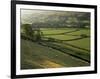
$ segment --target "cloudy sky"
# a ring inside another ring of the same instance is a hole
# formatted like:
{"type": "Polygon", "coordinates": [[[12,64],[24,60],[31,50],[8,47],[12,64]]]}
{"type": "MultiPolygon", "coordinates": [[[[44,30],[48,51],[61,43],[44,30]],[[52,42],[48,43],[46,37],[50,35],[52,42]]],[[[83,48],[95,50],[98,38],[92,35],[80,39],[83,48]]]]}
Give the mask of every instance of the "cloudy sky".
{"type": "MultiPolygon", "coordinates": [[[[68,15],[70,15],[72,14],[72,12],[68,12],[58,11],[53,11],[41,10],[37,10],[25,9],[21,9],[21,23],[33,23],[39,21],[37,22],[42,22],[47,21],[48,18],[51,18],[51,20],[60,20],[56,18],[59,16],[68,15]]],[[[73,13],[74,13],[74,12],[73,11],[73,13]]]]}
{"type": "Polygon", "coordinates": [[[72,22],[77,22],[78,23],[81,19],[81,22],[85,21],[89,22],[91,20],[87,19],[90,18],[90,14],[86,12],[79,12],[65,11],[55,11],[51,10],[53,11],[49,10],[51,11],[47,10],[42,10],[28,9],[21,9],[21,23],[24,24],[41,23],[39,24],[47,23],[56,24],[54,23],[65,24],[66,26],[66,23],[71,22],[72,25],[72,22]]]}

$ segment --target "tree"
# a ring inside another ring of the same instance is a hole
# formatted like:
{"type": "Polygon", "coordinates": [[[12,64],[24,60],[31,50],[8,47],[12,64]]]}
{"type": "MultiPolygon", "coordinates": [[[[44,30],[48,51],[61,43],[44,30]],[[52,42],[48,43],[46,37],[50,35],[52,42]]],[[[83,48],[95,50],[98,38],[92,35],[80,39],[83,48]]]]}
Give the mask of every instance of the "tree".
{"type": "Polygon", "coordinates": [[[27,35],[29,37],[33,38],[33,33],[32,28],[30,24],[24,24],[23,23],[22,28],[24,31],[25,35],[27,35]]]}

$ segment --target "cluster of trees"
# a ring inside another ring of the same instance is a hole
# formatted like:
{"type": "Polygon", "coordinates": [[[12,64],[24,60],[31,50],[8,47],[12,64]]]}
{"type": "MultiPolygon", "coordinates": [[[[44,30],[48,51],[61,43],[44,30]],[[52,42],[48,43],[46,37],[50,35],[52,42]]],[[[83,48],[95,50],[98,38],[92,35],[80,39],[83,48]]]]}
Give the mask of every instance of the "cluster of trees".
{"type": "Polygon", "coordinates": [[[31,24],[22,24],[21,27],[22,30],[23,28],[23,32],[21,33],[22,37],[26,37],[31,39],[35,41],[40,41],[41,39],[41,34],[42,36],[40,29],[39,28],[34,30],[32,28],[31,24]]]}

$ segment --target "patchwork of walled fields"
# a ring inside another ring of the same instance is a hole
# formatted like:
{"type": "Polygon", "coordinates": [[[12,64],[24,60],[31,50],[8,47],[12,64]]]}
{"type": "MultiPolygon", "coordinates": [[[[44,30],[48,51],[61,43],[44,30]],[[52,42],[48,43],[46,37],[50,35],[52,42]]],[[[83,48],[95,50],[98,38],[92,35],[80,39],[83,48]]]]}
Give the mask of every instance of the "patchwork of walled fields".
{"type": "Polygon", "coordinates": [[[89,66],[90,64],[90,29],[80,28],[40,28],[41,33],[42,33],[41,37],[41,41],[37,42],[36,42],[29,40],[28,40],[21,38],[21,69],[29,69],[46,68],[55,68],[68,67],[72,67],[89,66]]]}

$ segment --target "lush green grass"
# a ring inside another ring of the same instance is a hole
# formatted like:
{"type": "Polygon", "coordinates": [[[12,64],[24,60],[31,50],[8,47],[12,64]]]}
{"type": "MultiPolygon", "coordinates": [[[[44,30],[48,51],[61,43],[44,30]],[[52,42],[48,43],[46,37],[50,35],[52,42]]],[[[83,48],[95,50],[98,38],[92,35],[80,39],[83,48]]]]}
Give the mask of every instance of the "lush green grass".
{"type": "Polygon", "coordinates": [[[65,43],[60,43],[56,42],[58,43],[53,42],[49,42],[51,43],[48,43],[48,45],[52,45],[54,47],[58,48],[63,51],[64,51],[64,53],[72,54],[72,55],[80,57],[83,59],[88,60],[86,61],[90,61],[90,53],[88,51],[77,48],[70,46],[65,43]]]}
{"type": "Polygon", "coordinates": [[[75,36],[63,35],[49,35],[51,36],[46,36],[44,37],[56,38],[54,39],[64,40],[68,40],[72,39],[79,38],[79,36],[75,36]]]}
{"type": "MultiPolygon", "coordinates": [[[[34,42],[27,40],[21,39],[21,69],[28,69],[45,68],[51,68],[68,67],[72,67],[87,66],[91,64],[85,61],[76,57],[69,55],[68,53],[78,56],[79,56],[88,60],[89,60],[89,58],[90,52],[88,51],[77,48],[71,46],[66,44],[66,43],[85,49],[90,50],[90,37],[86,37],[88,38],[83,38],[78,40],[68,41],[63,41],[63,43],[59,43],[55,42],[51,43],[49,41],[48,45],[53,44],[54,44],[58,45],[62,47],[61,49],[65,49],[63,50],[67,53],[63,53],[63,52],[53,48],[46,46],[44,46],[37,43],[39,42],[34,42]],[[66,49],[71,49],[72,51],[70,52],[66,49]]],[[[90,36],[90,30],[88,29],[79,29],[78,31],[73,31],[75,30],[77,29],[75,28],[40,28],[40,29],[43,33],[43,37],[54,38],[54,39],[63,40],[67,40],[79,38],[82,37],[79,35],[84,34],[90,36]],[[68,32],[69,32],[71,33],[65,33],[68,32]],[[72,31],[74,32],[70,32],[71,31],[72,31]],[[74,36],[75,35],[77,36],[74,36]]],[[[59,48],[60,50],[60,47],[59,48]]]]}
{"type": "MultiPolygon", "coordinates": [[[[66,48],[69,48],[73,50],[78,51],[81,53],[82,52],[90,54],[90,52],[88,51],[77,48],[71,46],[67,44],[66,43],[66,42],[59,43],[57,42],[53,42],[53,44],[56,44],[62,46],[66,48]]],[[[75,46],[76,46],[76,45],[75,44],[75,46]]],[[[74,52],[73,51],[73,53],[74,53],[74,52]]]]}
{"type": "Polygon", "coordinates": [[[83,39],[72,41],[66,41],[67,43],[80,47],[85,49],[90,50],[90,38],[83,38],[83,39]]]}
{"type": "Polygon", "coordinates": [[[46,34],[54,34],[67,32],[72,31],[77,29],[73,28],[56,28],[58,29],[54,28],[41,28],[39,29],[43,32],[44,36],[46,34]]]}
{"type": "MultiPolygon", "coordinates": [[[[57,33],[63,33],[69,31],[69,30],[71,31],[71,29],[73,30],[73,28],[67,28],[65,29],[65,28],[61,29],[60,28],[57,31],[56,29],[49,29],[49,31],[45,28],[48,31],[46,32],[42,30],[43,33],[44,33],[44,37],[48,37],[49,38],[50,37],[50,38],[59,39],[59,40],[71,40],[72,39],[80,38],[81,36],[80,35],[84,34],[90,36],[90,30],[89,29],[83,29],[82,28],[79,31],[71,32],[71,33],[67,33],[67,34],[61,34],[61,35],[45,35],[45,34],[47,34],[47,32],[50,34],[57,34],[57,33]],[[76,36],[73,36],[73,35],[76,35],[76,36]],[[67,29],[69,29],[67,30],[67,29]],[[67,35],[68,34],[68,35],[67,35]]],[[[64,41],[70,44],[86,49],[90,50],[90,37],[87,38],[79,39],[79,40],[73,40],[73,41],[64,41]]]]}
{"type": "Polygon", "coordinates": [[[88,29],[80,29],[80,31],[78,31],[70,33],[68,34],[73,34],[78,35],[85,34],[89,36],[90,36],[90,30],[88,29]]]}
{"type": "Polygon", "coordinates": [[[71,67],[86,66],[90,64],[84,61],[74,57],[67,54],[65,54],[59,51],[48,47],[42,46],[34,42],[28,41],[21,39],[21,69],[25,69],[40,68],[50,68],[54,67],[52,68],[56,67],[54,68],[65,67],[71,67]]]}

